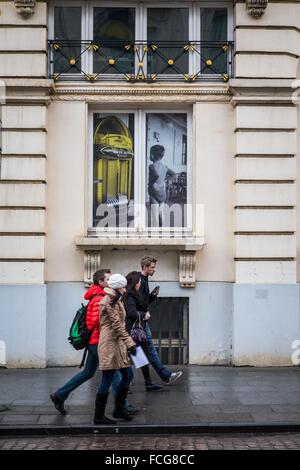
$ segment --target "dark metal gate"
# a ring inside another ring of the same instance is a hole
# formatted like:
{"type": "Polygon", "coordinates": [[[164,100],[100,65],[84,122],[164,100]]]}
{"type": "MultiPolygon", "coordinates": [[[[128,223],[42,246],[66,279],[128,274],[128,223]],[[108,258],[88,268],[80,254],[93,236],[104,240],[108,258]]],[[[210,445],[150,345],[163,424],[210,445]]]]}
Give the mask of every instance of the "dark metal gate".
{"type": "Polygon", "coordinates": [[[188,364],[188,318],[189,312],[188,310],[189,302],[188,298],[176,297],[168,297],[166,298],[158,298],[155,302],[151,304],[149,310],[151,314],[150,324],[153,338],[153,342],[158,351],[159,356],[164,364],[188,364]]]}

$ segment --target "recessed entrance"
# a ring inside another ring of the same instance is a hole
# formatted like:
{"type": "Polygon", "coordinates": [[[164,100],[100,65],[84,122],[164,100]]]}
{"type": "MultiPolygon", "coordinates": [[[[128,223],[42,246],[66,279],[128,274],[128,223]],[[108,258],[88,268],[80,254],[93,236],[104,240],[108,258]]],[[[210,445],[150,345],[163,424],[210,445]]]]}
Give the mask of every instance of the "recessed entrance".
{"type": "Polygon", "coordinates": [[[160,298],[155,302],[150,305],[151,321],[151,327],[154,344],[163,363],[169,365],[188,364],[188,331],[189,299],[180,297],[168,297],[166,298],[160,298]]]}

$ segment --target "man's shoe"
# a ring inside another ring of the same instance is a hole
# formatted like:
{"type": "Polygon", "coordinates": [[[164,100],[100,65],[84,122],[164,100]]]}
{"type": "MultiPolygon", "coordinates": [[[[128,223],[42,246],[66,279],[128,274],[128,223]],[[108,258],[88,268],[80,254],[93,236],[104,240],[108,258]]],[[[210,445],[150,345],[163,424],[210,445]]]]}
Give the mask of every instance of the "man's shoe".
{"type": "Polygon", "coordinates": [[[126,408],[125,408],[129,415],[134,415],[139,413],[141,409],[140,408],[130,404],[128,404],[126,408]]]}
{"type": "Polygon", "coordinates": [[[60,398],[53,394],[51,394],[50,397],[55,407],[62,415],[66,415],[67,413],[64,407],[64,400],[60,399],[60,398]]]}
{"type": "Polygon", "coordinates": [[[152,384],[146,384],[146,390],[150,392],[154,391],[158,391],[162,389],[163,387],[159,385],[151,383],[152,384]]]}
{"type": "Polygon", "coordinates": [[[118,419],[122,419],[127,421],[131,421],[133,418],[133,416],[129,414],[127,410],[125,409],[123,405],[128,393],[128,388],[124,388],[124,389],[119,390],[115,398],[115,409],[113,413],[113,417],[118,419]]]}
{"type": "Polygon", "coordinates": [[[107,416],[101,416],[103,417],[99,418],[94,417],[93,420],[93,424],[96,425],[115,425],[118,423],[114,420],[110,420],[112,419],[105,417],[107,416]]]}
{"type": "Polygon", "coordinates": [[[169,384],[172,382],[176,381],[178,379],[182,376],[182,371],[175,371],[177,372],[173,372],[170,377],[166,380],[166,383],[169,384]]]}
{"type": "Polygon", "coordinates": [[[121,419],[128,421],[130,421],[134,418],[133,417],[127,410],[128,409],[122,408],[118,408],[114,410],[113,415],[114,418],[121,419]]]}

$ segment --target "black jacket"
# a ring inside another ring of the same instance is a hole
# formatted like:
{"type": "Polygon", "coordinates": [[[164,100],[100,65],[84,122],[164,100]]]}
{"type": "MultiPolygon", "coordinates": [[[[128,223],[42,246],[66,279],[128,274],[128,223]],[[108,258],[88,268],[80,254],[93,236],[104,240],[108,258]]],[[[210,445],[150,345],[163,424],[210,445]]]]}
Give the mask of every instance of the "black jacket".
{"type": "Polygon", "coordinates": [[[147,305],[147,310],[146,310],[147,312],[149,308],[149,304],[153,302],[156,298],[156,296],[153,296],[150,292],[148,278],[148,276],[143,276],[145,275],[140,274],[141,282],[141,286],[139,291],[142,296],[144,300],[147,305]]]}
{"type": "Polygon", "coordinates": [[[144,300],[140,293],[137,291],[132,290],[132,291],[126,293],[124,298],[124,302],[126,310],[126,321],[125,319],[127,333],[130,333],[133,326],[136,321],[140,315],[140,320],[144,323],[144,318],[147,311],[148,311],[147,304],[144,300]]]}

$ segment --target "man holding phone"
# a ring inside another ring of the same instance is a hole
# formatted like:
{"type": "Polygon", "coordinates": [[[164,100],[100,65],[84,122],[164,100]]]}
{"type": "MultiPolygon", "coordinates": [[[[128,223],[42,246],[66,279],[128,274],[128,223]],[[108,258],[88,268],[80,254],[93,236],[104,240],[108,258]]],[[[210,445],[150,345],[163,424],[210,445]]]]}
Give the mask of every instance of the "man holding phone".
{"type": "MultiPolygon", "coordinates": [[[[145,329],[147,340],[148,354],[148,358],[152,366],[164,382],[168,384],[176,380],[181,377],[182,371],[173,372],[162,364],[162,363],[153,344],[151,330],[147,320],[146,324],[145,329]]],[[[156,286],[150,294],[149,283],[148,277],[154,274],[156,270],[156,266],[157,260],[151,256],[145,255],[141,260],[141,283],[140,292],[146,304],[148,305],[154,301],[155,301],[159,294],[159,286],[156,286]]],[[[148,319],[150,318],[150,314],[148,314],[148,319]]]]}

